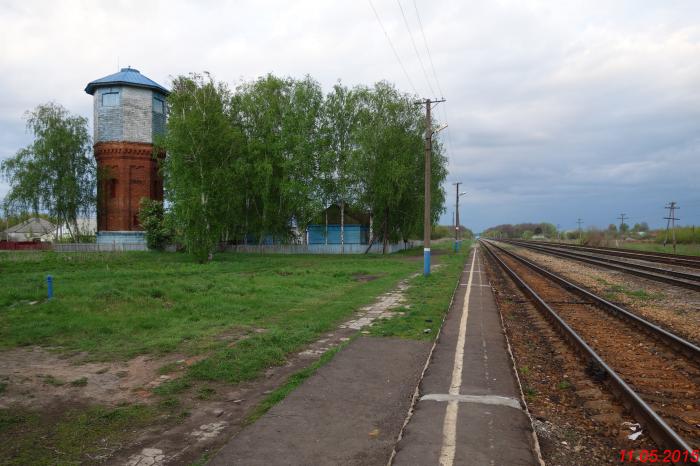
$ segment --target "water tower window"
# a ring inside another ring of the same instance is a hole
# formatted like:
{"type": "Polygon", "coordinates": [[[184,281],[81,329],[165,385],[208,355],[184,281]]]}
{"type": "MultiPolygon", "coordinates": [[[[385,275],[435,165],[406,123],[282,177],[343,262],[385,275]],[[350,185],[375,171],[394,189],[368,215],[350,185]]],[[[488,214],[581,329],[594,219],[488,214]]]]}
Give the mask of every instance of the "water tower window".
{"type": "Polygon", "coordinates": [[[117,192],[117,179],[113,178],[111,178],[109,184],[109,190],[110,198],[116,198],[117,192]]]}
{"type": "Polygon", "coordinates": [[[163,114],[165,108],[164,101],[154,97],[153,102],[153,111],[156,113],[163,114]]]}
{"type": "Polygon", "coordinates": [[[102,94],[102,105],[103,107],[107,107],[118,106],[119,104],[119,93],[117,92],[108,92],[102,94]]]}

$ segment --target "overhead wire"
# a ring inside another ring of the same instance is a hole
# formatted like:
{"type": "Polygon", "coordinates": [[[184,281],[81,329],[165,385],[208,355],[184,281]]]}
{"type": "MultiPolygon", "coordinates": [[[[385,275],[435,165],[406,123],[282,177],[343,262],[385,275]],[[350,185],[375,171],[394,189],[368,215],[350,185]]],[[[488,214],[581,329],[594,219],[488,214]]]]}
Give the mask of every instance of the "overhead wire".
{"type": "Polygon", "coordinates": [[[423,39],[424,44],[432,71],[438,90],[441,94],[440,97],[445,97],[441,87],[435,68],[427,41],[422,23],[418,9],[415,0],[413,0],[413,4],[419,26],[423,39]]]}
{"type": "MultiPolygon", "coordinates": [[[[424,30],[419,11],[417,7],[416,0],[412,0],[416,16],[423,41],[424,46],[426,51],[436,86],[440,93],[440,97],[444,98],[444,93],[438,78],[426,36],[424,30]]],[[[447,148],[448,170],[451,163],[451,155],[454,154],[448,115],[446,105],[440,106],[443,118],[448,125],[446,129],[447,137],[447,148]]],[[[414,44],[414,50],[415,48],[415,42],[414,44]]]]}
{"type": "Polygon", "coordinates": [[[373,4],[372,0],[368,0],[369,3],[380,26],[383,31],[386,38],[395,56],[401,67],[408,82],[416,95],[420,95],[417,90],[406,69],[391,39],[382,22],[378,13],[373,4]]]}
{"type": "Polygon", "coordinates": [[[401,12],[402,17],[407,30],[415,53],[418,60],[427,84],[430,91],[431,95],[436,96],[432,86],[426,70],[422,59],[419,52],[414,38],[412,33],[403,8],[401,4],[400,0],[396,0],[397,3],[401,12]]]}

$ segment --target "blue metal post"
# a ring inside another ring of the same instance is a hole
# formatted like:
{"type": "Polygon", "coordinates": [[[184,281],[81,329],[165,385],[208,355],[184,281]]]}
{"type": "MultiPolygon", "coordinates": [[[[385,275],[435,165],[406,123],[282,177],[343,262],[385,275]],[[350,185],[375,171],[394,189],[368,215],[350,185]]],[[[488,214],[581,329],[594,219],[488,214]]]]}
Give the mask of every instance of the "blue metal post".
{"type": "Polygon", "coordinates": [[[48,299],[52,299],[53,295],[53,280],[51,275],[48,275],[47,278],[47,285],[48,295],[48,299]]]}
{"type": "Polygon", "coordinates": [[[426,277],[430,275],[431,252],[430,248],[424,248],[424,276],[426,277]]]}

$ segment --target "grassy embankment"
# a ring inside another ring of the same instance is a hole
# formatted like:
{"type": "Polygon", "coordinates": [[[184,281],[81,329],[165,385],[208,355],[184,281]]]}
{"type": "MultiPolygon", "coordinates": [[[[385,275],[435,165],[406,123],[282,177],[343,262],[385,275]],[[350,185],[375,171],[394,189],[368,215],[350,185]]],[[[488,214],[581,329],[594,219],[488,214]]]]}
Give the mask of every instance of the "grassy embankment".
{"type": "MultiPolygon", "coordinates": [[[[650,252],[673,253],[673,248],[670,242],[665,247],[663,244],[648,242],[636,242],[634,243],[624,242],[619,244],[624,248],[641,251],[650,252]]],[[[700,256],[700,244],[677,244],[676,251],[677,254],[686,255],[700,256]]]]}
{"type": "MultiPolygon", "coordinates": [[[[284,363],[285,356],[312,341],[404,278],[420,270],[421,263],[407,253],[390,256],[307,256],[219,255],[211,265],[193,264],[185,255],[148,253],[96,254],[0,254],[0,273],[4,281],[0,293],[0,350],[36,344],[64,353],[85,352],[91,360],[123,360],[139,354],[206,354],[206,358],[190,367],[184,376],[158,389],[163,399],[158,405],[96,406],[75,407],[61,412],[37,413],[19,409],[0,409],[0,435],[14,440],[0,451],[2,463],[20,464],[30,458],[34,464],[53,464],[87,460],[99,454],[101,445],[119,443],[130,436],[133,427],[143,427],[160,422],[176,422],[179,416],[177,394],[200,381],[238,382],[256,377],[264,368],[284,363]],[[54,276],[55,300],[45,301],[45,275],[54,276]],[[240,335],[242,339],[231,348],[222,334],[240,335]],[[371,276],[370,281],[356,279],[371,276]]],[[[441,320],[465,256],[448,254],[441,256],[442,265],[428,280],[416,276],[408,295],[410,306],[403,317],[377,325],[373,334],[431,339],[441,320]]],[[[294,376],[259,408],[258,416],[314,372],[316,366],[294,376]]]]}

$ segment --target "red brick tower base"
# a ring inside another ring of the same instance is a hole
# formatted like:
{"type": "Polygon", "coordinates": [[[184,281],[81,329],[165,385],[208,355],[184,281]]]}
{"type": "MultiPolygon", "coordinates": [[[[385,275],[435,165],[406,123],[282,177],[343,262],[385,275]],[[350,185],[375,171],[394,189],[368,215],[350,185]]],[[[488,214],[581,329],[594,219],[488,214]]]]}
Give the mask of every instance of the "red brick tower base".
{"type": "Polygon", "coordinates": [[[102,142],[94,145],[94,152],[97,163],[99,182],[97,217],[97,223],[98,231],[141,231],[138,216],[140,200],[144,197],[157,200],[163,200],[163,183],[158,171],[158,161],[152,157],[154,150],[152,144],[127,142],[102,142]]]}

